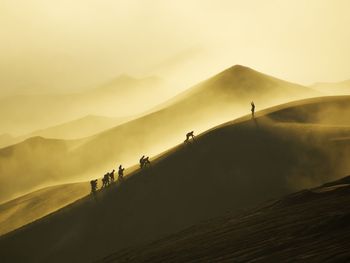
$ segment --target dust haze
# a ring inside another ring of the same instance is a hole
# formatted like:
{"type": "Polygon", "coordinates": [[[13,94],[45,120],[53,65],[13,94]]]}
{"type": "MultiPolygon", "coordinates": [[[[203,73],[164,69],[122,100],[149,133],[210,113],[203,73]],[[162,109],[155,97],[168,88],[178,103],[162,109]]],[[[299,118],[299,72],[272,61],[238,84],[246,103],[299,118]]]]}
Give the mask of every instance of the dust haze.
{"type": "MultiPolygon", "coordinates": [[[[43,253],[33,255],[44,261],[49,257],[61,262],[77,259],[96,259],[123,247],[163,236],[199,222],[231,211],[238,213],[272,198],[277,198],[298,190],[312,188],[350,173],[350,59],[349,0],[278,1],[274,0],[165,1],[149,0],[130,1],[94,0],[59,1],[47,0],[1,0],[0,8],[0,132],[0,235],[14,230],[13,234],[0,238],[0,244],[21,248],[28,254],[34,253],[26,243],[34,237],[43,253]],[[121,165],[126,168],[125,180],[100,190],[101,177],[121,165]],[[99,179],[98,206],[88,193],[91,179],[99,179]],[[138,168],[141,155],[150,156],[151,167],[148,171],[138,168]],[[185,144],[185,134],[192,130],[196,137],[192,144],[185,144]],[[257,111],[250,112],[253,100],[257,111]],[[20,231],[15,230],[34,221],[20,231]],[[46,235],[52,239],[46,243],[46,235]]],[[[0,245],[1,252],[12,254],[0,245]]]]}
{"type": "Polygon", "coordinates": [[[260,71],[271,73],[280,78],[304,84],[310,84],[314,82],[336,82],[348,79],[350,74],[350,61],[348,49],[350,36],[347,26],[350,22],[348,12],[350,3],[346,0],[276,1],[272,0],[264,1],[251,0],[247,1],[196,1],[132,1],[90,0],[86,1],[20,0],[3,0],[0,4],[0,24],[3,40],[0,44],[0,96],[29,94],[77,92],[96,86],[123,73],[141,77],[152,75],[160,75],[171,80],[170,90],[172,94],[184,89],[233,64],[241,64],[248,65],[260,71]]]}

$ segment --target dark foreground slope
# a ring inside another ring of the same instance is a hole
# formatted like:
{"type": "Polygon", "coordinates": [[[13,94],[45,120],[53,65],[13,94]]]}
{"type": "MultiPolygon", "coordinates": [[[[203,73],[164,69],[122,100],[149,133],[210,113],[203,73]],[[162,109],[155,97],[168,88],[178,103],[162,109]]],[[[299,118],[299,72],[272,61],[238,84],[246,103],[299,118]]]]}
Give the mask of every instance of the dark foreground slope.
{"type": "Polygon", "coordinates": [[[3,262],[87,262],[98,259],[120,249],[155,240],[210,218],[221,216],[229,211],[236,214],[272,198],[278,198],[297,189],[318,185],[347,173],[349,163],[347,158],[350,154],[350,120],[345,118],[344,113],[348,114],[349,97],[330,97],[301,101],[273,108],[258,114],[254,121],[247,117],[217,127],[197,137],[196,143],[189,145],[181,145],[165,153],[153,161],[151,169],[141,172],[137,171],[118,187],[114,186],[99,192],[96,199],[89,196],[50,215],[0,238],[0,252],[3,262]],[[340,118],[326,118],[334,114],[340,118]]]}
{"type": "Polygon", "coordinates": [[[159,240],[150,244],[127,250],[123,250],[97,261],[101,263],[122,262],[134,263],[139,262],[159,263],[164,262],[350,262],[350,205],[350,176],[342,180],[309,190],[304,190],[273,202],[268,203],[261,207],[238,216],[227,215],[191,227],[178,233],[159,240]]]}

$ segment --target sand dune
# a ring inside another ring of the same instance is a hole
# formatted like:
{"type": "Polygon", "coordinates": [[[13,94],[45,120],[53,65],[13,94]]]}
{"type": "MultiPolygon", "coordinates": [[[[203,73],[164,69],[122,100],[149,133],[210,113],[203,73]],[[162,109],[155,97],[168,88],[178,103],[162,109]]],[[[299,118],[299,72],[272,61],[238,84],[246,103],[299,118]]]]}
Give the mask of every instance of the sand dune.
{"type": "Polygon", "coordinates": [[[99,192],[96,199],[89,196],[25,227],[0,237],[0,252],[5,262],[10,260],[32,262],[85,262],[101,258],[117,250],[155,240],[205,220],[230,212],[237,214],[270,199],[279,197],[296,190],[315,186],[348,173],[350,168],[347,158],[350,153],[350,141],[334,141],[333,138],[350,136],[350,120],[321,118],[331,112],[350,116],[350,97],[328,97],[299,101],[276,107],[258,113],[256,120],[251,120],[249,116],[219,126],[199,136],[196,143],[190,146],[180,145],[168,151],[153,162],[151,169],[141,172],[137,171],[125,182],[118,187],[111,187],[105,191],[99,192]],[[17,247],[21,247],[21,253],[17,252],[17,247]]]}
{"type": "Polygon", "coordinates": [[[68,184],[48,187],[20,197],[0,205],[0,235],[11,231],[36,220],[63,207],[88,194],[90,190],[90,187],[88,183],[76,183],[74,184],[68,184]]]}
{"type": "Polygon", "coordinates": [[[344,81],[336,83],[316,83],[310,86],[312,89],[317,90],[325,94],[330,95],[349,95],[350,93],[350,80],[345,80],[347,81],[344,81]]]}
{"type": "Polygon", "coordinates": [[[226,70],[181,94],[170,101],[160,106],[161,109],[92,137],[85,143],[72,150],[55,149],[50,141],[46,141],[49,146],[45,146],[45,140],[38,141],[39,145],[29,144],[34,148],[31,154],[26,154],[17,148],[28,148],[28,143],[24,142],[24,146],[16,145],[7,150],[0,150],[0,178],[1,186],[8,189],[0,194],[0,201],[6,200],[19,194],[28,193],[40,183],[62,183],[65,179],[74,180],[86,180],[92,177],[96,177],[120,163],[128,166],[134,164],[142,154],[154,155],[184,140],[184,134],[190,130],[203,131],[213,126],[247,113],[250,109],[250,100],[254,99],[259,108],[273,105],[280,101],[284,102],[293,99],[312,95],[316,93],[305,87],[273,78],[242,66],[235,66],[226,70]],[[10,179],[26,170],[24,177],[30,178],[28,185],[22,184],[16,187],[10,179]],[[50,172],[46,163],[55,163],[50,172]],[[36,149],[40,148],[40,154],[36,149]]]}
{"type": "Polygon", "coordinates": [[[119,252],[103,258],[99,262],[126,262],[130,263],[137,262],[150,262],[154,263],[163,262],[288,262],[347,262],[350,257],[348,246],[350,239],[350,223],[349,219],[350,211],[348,204],[350,200],[350,177],[314,189],[301,191],[278,200],[265,204],[259,208],[250,211],[239,216],[228,215],[208,221],[144,246],[119,252]]]}
{"type": "Polygon", "coordinates": [[[1,121],[0,133],[6,132],[16,136],[28,134],[34,131],[64,123],[76,119],[82,118],[87,115],[95,115],[124,117],[138,114],[159,103],[164,99],[166,91],[162,87],[163,83],[160,79],[153,77],[138,79],[126,76],[121,76],[96,88],[81,93],[69,94],[26,95],[3,98],[0,101],[0,123],[1,121]],[[147,89],[147,93],[143,92],[147,89]]]}
{"type": "MultiPolygon", "coordinates": [[[[194,130],[198,133],[216,125],[250,112],[250,102],[253,98],[259,109],[297,98],[310,96],[318,94],[305,87],[280,80],[263,74],[242,66],[234,66],[203,82],[183,93],[165,104],[161,105],[159,110],[89,138],[86,143],[74,148],[74,150],[64,151],[60,148],[56,150],[49,140],[45,155],[45,140],[40,140],[39,145],[31,144],[34,149],[30,155],[26,155],[16,149],[23,146],[16,145],[10,150],[0,150],[0,185],[13,190],[12,197],[19,194],[15,192],[20,189],[23,193],[28,192],[40,183],[62,183],[65,179],[74,180],[86,180],[92,177],[96,177],[120,163],[128,166],[134,164],[142,154],[153,155],[163,151],[184,140],[184,134],[190,130],[194,130]],[[12,178],[26,169],[25,177],[30,178],[30,182],[27,186],[22,183],[21,188],[11,187],[13,185],[12,178]],[[55,163],[51,171],[45,168],[47,163],[55,163]],[[37,154],[36,148],[41,148],[40,155],[37,154]],[[7,151],[8,154],[1,153],[3,151],[7,151]],[[35,163],[30,162],[35,159],[35,163]]],[[[0,201],[11,197],[3,192],[0,196],[0,201]]]]}

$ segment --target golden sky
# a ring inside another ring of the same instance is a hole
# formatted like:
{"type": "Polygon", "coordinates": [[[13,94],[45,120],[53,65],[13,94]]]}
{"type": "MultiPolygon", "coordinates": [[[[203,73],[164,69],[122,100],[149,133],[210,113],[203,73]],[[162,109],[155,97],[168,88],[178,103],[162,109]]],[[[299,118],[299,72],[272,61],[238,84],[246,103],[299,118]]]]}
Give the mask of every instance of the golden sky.
{"type": "Polygon", "coordinates": [[[8,94],[48,92],[58,92],[88,88],[125,73],[141,77],[154,74],[169,80],[181,90],[186,87],[234,64],[242,64],[287,80],[305,84],[321,81],[338,81],[350,79],[350,1],[346,0],[191,0],[138,0],[0,0],[0,95],[8,94]]]}

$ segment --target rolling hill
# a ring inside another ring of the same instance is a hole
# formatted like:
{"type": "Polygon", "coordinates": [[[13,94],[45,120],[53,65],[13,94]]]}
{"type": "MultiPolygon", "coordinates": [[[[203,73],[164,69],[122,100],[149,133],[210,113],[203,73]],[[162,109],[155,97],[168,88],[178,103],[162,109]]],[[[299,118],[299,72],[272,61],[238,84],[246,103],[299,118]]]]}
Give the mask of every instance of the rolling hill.
{"type": "Polygon", "coordinates": [[[249,211],[238,216],[228,215],[193,226],[180,232],[146,245],[115,253],[100,260],[99,263],[126,262],[130,263],[143,262],[150,262],[154,263],[163,262],[347,262],[350,258],[350,253],[348,247],[350,240],[350,208],[346,205],[350,200],[350,176],[340,180],[312,189],[304,190],[264,204],[258,208],[249,211]]]}
{"type": "Polygon", "coordinates": [[[95,198],[88,196],[52,214],[22,228],[0,237],[0,252],[5,262],[10,260],[32,262],[83,262],[96,260],[126,247],[135,246],[161,238],[208,219],[226,214],[229,210],[234,216],[270,199],[279,198],[298,189],[310,188],[349,173],[350,168],[347,158],[350,153],[350,119],[345,117],[350,113],[350,96],[320,98],[298,101],[260,111],[254,121],[248,116],[220,125],[198,136],[195,143],[188,145],[183,144],[171,149],[152,161],[152,168],[142,171],[137,170],[123,183],[99,192],[95,198]],[[21,246],[21,254],[16,250],[21,246]],[[35,249],[40,248],[40,253],[35,249]]]}
{"type": "MultiPolygon", "coordinates": [[[[11,154],[2,154],[0,149],[0,169],[6,172],[7,176],[3,176],[0,170],[0,181],[3,185],[12,185],[11,181],[15,174],[19,174],[24,168],[28,171],[25,176],[31,178],[32,183],[26,187],[22,184],[20,190],[28,192],[39,183],[60,179],[61,184],[65,179],[74,180],[86,180],[114,167],[119,163],[129,166],[135,164],[142,155],[155,155],[184,140],[183,136],[191,129],[197,133],[246,113],[250,110],[250,102],[253,98],[258,108],[275,105],[275,103],[288,101],[292,99],[311,96],[317,93],[305,87],[279,80],[242,66],[234,66],[203,82],[185,92],[168,102],[160,106],[160,109],[129,122],[123,124],[89,138],[83,143],[73,149],[64,152],[58,149],[61,154],[52,156],[51,152],[56,150],[50,147],[51,142],[47,141],[48,147],[45,155],[36,155],[35,151],[30,155],[22,155],[17,151],[18,145],[13,146],[10,150],[11,154]],[[52,171],[42,168],[47,163],[56,163],[52,171]],[[37,161],[31,168],[29,158],[37,161]],[[28,168],[22,164],[29,164],[28,168]]],[[[39,147],[45,152],[45,141],[41,141],[39,147]]],[[[6,199],[4,193],[0,200],[6,199]]],[[[12,188],[15,195],[17,188],[12,188]]]]}

